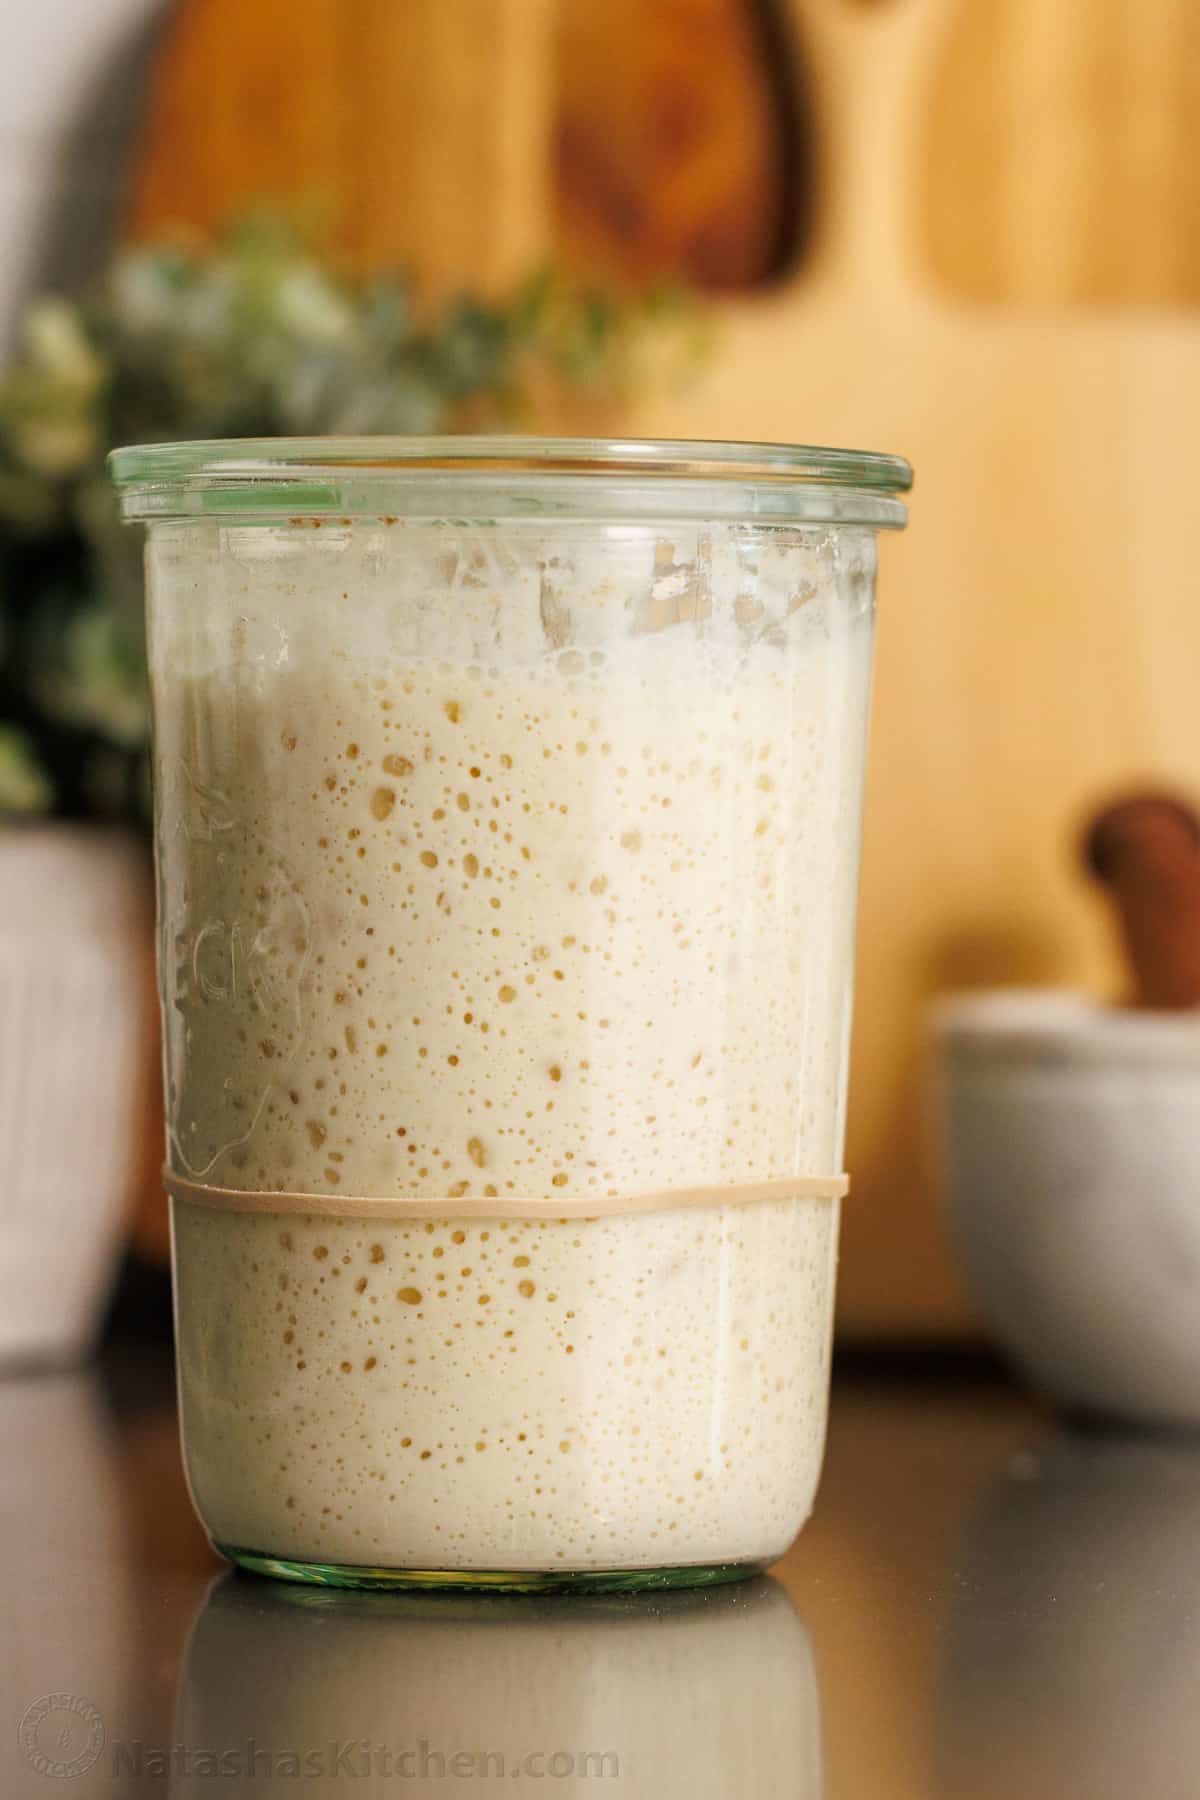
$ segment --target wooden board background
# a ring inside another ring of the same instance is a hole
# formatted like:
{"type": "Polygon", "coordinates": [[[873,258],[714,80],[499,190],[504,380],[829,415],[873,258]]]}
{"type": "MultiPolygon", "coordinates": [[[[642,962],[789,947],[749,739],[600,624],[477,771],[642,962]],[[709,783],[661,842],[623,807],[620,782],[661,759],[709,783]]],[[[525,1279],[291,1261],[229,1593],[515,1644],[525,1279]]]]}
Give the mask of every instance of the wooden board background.
{"type": "Polygon", "coordinates": [[[928,1000],[945,987],[1012,981],[1084,982],[1106,991],[1119,979],[1105,922],[1072,865],[1078,817],[1112,786],[1151,777],[1200,791],[1200,620],[1191,544],[1200,458],[1195,13],[1183,0],[779,0],[791,100],[741,4],[704,0],[705,27],[680,36],[678,69],[639,32],[662,8],[613,3],[607,52],[597,11],[563,35],[561,6],[541,0],[291,0],[288,34],[262,27],[283,1],[185,0],[161,70],[131,216],[142,229],[179,214],[206,221],[232,197],[321,172],[357,187],[349,249],[363,256],[410,255],[435,285],[501,280],[556,243],[586,244],[614,270],[683,267],[722,290],[718,358],[690,392],[650,398],[620,423],[629,430],[859,444],[907,453],[919,472],[910,533],[886,546],[860,934],[860,964],[840,1318],[847,1334],[926,1336],[970,1327],[940,1221],[935,1140],[927,1113],[923,1033],[928,1000]],[[375,20],[378,56],[338,51],[360,85],[341,125],[298,128],[296,108],[329,108],[330,48],[375,20]],[[668,95],[700,80],[698,139],[649,128],[668,95]],[[643,164],[651,197],[631,214],[611,199],[643,164]],[[611,133],[590,200],[581,147],[611,133]],[[366,153],[388,123],[398,135],[394,156],[366,153]],[[704,163],[720,136],[741,151],[704,163]],[[635,72],[629,92],[612,93],[622,66],[635,72]]]}

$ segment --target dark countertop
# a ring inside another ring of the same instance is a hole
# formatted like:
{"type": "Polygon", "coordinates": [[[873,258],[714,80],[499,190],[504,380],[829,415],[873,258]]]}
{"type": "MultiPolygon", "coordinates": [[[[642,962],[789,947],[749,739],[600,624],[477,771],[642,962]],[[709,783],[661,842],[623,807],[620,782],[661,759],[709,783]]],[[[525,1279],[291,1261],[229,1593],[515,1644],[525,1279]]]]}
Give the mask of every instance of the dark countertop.
{"type": "Polygon", "coordinates": [[[224,1575],[190,1512],[179,1464],[169,1356],[161,1347],[125,1345],[88,1372],[0,1381],[0,1508],[6,1564],[0,1703],[0,1794],[7,1800],[172,1794],[432,1794],[512,1792],[512,1778],[547,1780],[551,1793],[751,1800],[1074,1800],[1193,1800],[1200,1792],[1200,1446],[1067,1430],[987,1371],[932,1365],[883,1374],[856,1360],[836,1377],[827,1463],[814,1519],[768,1580],[661,1600],[345,1596],[224,1575]],[[85,1754],[103,1722],[106,1743],[94,1765],[67,1781],[36,1772],[20,1743],[22,1716],[27,1739],[85,1754]],[[36,1703],[49,1696],[78,1696],[75,1712],[39,1715],[36,1703]],[[312,1751],[316,1771],[289,1778],[287,1756],[312,1751]],[[236,1752],[224,1776],[204,1759],[236,1752]],[[394,1770],[377,1747],[408,1757],[394,1770]]]}

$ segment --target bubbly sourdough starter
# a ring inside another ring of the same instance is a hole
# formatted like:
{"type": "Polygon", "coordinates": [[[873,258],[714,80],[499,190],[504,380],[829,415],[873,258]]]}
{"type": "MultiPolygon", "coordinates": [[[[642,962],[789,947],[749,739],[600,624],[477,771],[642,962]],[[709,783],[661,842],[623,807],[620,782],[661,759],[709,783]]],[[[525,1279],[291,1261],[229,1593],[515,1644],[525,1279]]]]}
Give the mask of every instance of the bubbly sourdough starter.
{"type": "MultiPolygon", "coordinates": [[[[649,1189],[837,1173],[840,1165],[870,619],[828,575],[754,633],[714,578],[710,615],[584,647],[558,647],[542,594],[534,645],[468,661],[397,645],[398,632],[329,624],[333,605],[369,606],[370,545],[349,535],[339,562],[278,602],[251,595],[232,657],[213,653],[210,624],[159,642],[160,819],[172,1160],[182,1174],[226,1188],[448,1198],[444,1220],[231,1213],[175,1202],[179,1355],[188,1467],[199,1511],[219,1542],[295,1559],[415,1568],[582,1569],[763,1559],[784,1549],[810,1509],[823,1445],[837,1203],[806,1199],[567,1221],[506,1218],[504,1196],[609,1196],[649,1189]],[[255,642],[254,609],[287,615],[286,650],[266,655],[255,642]],[[494,1198],[494,1218],[454,1218],[454,1196],[494,1198]]],[[[577,597],[629,606],[603,582],[577,597]]]]}

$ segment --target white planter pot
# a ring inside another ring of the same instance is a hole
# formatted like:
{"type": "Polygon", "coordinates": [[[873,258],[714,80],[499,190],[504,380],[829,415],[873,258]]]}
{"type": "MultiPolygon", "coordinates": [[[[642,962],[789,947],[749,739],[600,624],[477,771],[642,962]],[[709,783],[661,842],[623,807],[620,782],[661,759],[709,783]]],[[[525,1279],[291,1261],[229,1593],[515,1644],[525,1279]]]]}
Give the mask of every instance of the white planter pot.
{"type": "Polygon", "coordinates": [[[1009,990],[943,1002],[935,1019],[950,1219],[970,1285],[998,1340],[1036,1383],[1068,1407],[1150,1421],[1200,1425],[1200,1018],[1192,1014],[1121,1012],[1066,992],[1009,990]]]}
{"type": "Polygon", "coordinates": [[[0,1366],[78,1358],[90,1348],[98,1330],[126,1228],[141,1156],[151,1021],[148,969],[152,933],[147,860],[132,840],[80,828],[40,827],[0,831],[0,1366]]]}

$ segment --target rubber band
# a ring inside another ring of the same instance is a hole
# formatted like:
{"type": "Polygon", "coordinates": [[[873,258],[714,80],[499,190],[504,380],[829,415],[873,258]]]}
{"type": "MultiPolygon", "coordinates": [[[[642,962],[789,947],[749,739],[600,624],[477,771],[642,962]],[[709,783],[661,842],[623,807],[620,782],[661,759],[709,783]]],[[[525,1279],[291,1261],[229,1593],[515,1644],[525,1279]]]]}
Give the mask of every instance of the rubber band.
{"type": "Polygon", "coordinates": [[[634,1194],[527,1196],[364,1197],[338,1194],[238,1190],[194,1182],[164,1168],[163,1181],[167,1192],[174,1198],[215,1209],[246,1213],[293,1214],[380,1219],[535,1218],[567,1220],[640,1214],[684,1208],[712,1208],[800,1198],[839,1200],[849,1192],[849,1176],[783,1178],[716,1186],[666,1188],[634,1194]]]}

